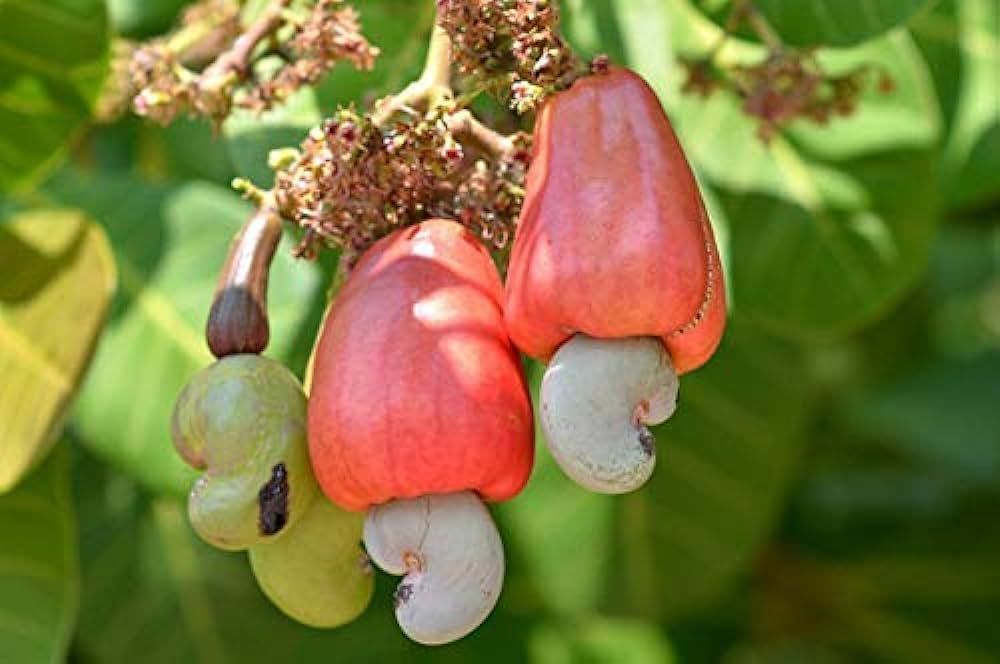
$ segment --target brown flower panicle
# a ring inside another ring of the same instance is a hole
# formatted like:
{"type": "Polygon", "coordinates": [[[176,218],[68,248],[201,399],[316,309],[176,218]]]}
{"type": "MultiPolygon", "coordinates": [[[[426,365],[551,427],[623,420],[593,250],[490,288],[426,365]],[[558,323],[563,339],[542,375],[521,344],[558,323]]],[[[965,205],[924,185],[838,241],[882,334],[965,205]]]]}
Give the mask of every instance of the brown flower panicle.
{"type": "Polygon", "coordinates": [[[289,95],[304,87],[316,84],[340,61],[350,62],[357,70],[371,70],[380,49],[373,46],[362,36],[358,12],[353,7],[345,6],[337,9],[343,0],[318,0],[307,19],[301,24],[287,43],[287,49],[278,53],[286,62],[272,78],[251,89],[245,98],[240,101],[241,106],[257,111],[265,110],[287,99],[289,95]]]}
{"type": "MultiPolygon", "coordinates": [[[[732,91],[742,99],[742,111],[758,121],[758,136],[767,143],[783,128],[797,119],[804,119],[817,124],[826,124],[833,116],[849,116],[855,111],[859,97],[863,94],[872,67],[862,66],[835,76],[824,70],[811,50],[783,50],[768,55],[762,62],[751,65],[734,65],[719,68],[710,58],[685,59],[681,61],[688,74],[681,92],[707,97],[720,89],[732,91]]],[[[882,71],[879,81],[879,90],[885,92],[892,91],[892,80],[882,71]]]]}
{"type": "Polygon", "coordinates": [[[424,116],[398,121],[383,129],[352,109],[342,109],[304,140],[297,155],[276,172],[274,196],[282,216],[306,230],[297,254],[312,258],[322,245],[341,248],[346,265],[351,265],[370,244],[399,228],[432,217],[452,218],[464,224],[498,252],[507,248],[519,212],[527,160],[527,136],[519,135],[513,139],[516,149],[501,155],[490,155],[468,142],[461,143],[449,127],[449,115],[443,110],[431,110],[424,116]]]}
{"type": "Polygon", "coordinates": [[[559,15],[557,3],[546,0],[437,0],[439,23],[447,31],[451,39],[455,61],[460,73],[477,81],[486,88],[506,88],[512,107],[520,113],[534,109],[548,94],[567,87],[586,70],[559,32],[559,15]]]}
{"type": "MultiPolygon", "coordinates": [[[[834,116],[848,116],[854,112],[859,98],[864,91],[866,78],[875,67],[861,66],[838,75],[827,72],[817,58],[815,48],[795,49],[787,47],[773,28],[751,0],[734,0],[722,39],[706,55],[696,58],[680,58],[687,75],[681,92],[707,97],[720,89],[730,90],[741,98],[743,112],[758,121],[758,137],[768,143],[783,127],[800,118],[824,125],[834,116]],[[748,27],[768,50],[764,59],[755,64],[720,65],[714,60],[730,35],[743,23],[748,27]]],[[[877,87],[883,93],[891,92],[894,85],[887,72],[881,70],[877,87]]]]}
{"type": "Polygon", "coordinates": [[[315,84],[339,62],[346,61],[361,69],[371,69],[378,52],[361,34],[358,14],[352,7],[342,6],[342,0],[316,0],[307,15],[299,16],[289,6],[291,0],[273,0],[254,22],[240,31],[232,27],[239,20],[239,5],[231,0],[205,0],[187,9],[177,31],[168,36],[152,40],[138,48],[133,56],[130,69],[131,89],[135,91],[133,106],[136,113],[166,126],[181,114],[210,118],[218,127],[236,105],[261,112],[283,101],[300,88],[315,84]],[[283,65],[267,77],[257,65],[270,55],[284,59],[283,65]]]}

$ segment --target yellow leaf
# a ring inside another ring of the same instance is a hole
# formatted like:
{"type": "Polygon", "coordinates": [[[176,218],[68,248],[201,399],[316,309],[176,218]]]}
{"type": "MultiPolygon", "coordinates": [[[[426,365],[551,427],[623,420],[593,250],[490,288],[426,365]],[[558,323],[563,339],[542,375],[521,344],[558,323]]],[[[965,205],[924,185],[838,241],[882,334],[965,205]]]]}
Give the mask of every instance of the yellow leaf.
{"type": "Polygon", "coordinates": [[[10,490],[49,450],[60,431],[69,405],[92,354],[115,287],[115,267],[112,252],[103,231],[79,212],[63,210],[40,210],[24,213],[0,227],[0,427],[0,494],[10,490]]]}

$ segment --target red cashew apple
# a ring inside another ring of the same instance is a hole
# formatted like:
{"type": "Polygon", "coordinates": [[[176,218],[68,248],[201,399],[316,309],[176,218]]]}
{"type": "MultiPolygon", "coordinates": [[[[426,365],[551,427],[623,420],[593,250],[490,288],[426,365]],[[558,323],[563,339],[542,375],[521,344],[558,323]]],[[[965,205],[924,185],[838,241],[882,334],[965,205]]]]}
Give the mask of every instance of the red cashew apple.
{"type": "Polygon", "coordinates": [[[512,340],[524,353],[550,363],[542,383],[540,405],[542,424],[554,456],[570,477],[592,490],[616,494],[633,490],[647,480],[656,462],[653,438],[645,425],[663,421],[674,412],[679,375],[699,367],[710,358],[721,340],[726,314],[723,274],[712,229],[696,182],[681,147],[654,92],[635,72],[613,67],[607,72],[580,79],[569,89],[550,98],[539,113],[534,132],[534,155],[528,174],[526,194],[511,257],[506,288],[505,321],[512,340]]]}
{"type": "Polygon", "coordinates": [[[502,283],[487,251],[472,234],[453,221],[433,220],[392,233],[369,249],[354,268],[326,317],[315,353],[308,422],[311,461],[320,486],[331,500],[352,511],[370,509],[364,530],[365,545],[374,562],[390,573],[406,575],[397,592],[397,621],[412,639],[425,643],[442,643],[462,637],[483,621],[497,601],[503,577],[503,550],[496,528],[482,501],[504,500],[517,494],[527,481],[533,462],[533,431],[531,406],[519,359],[505,332],[501,308],[502,283]]]}

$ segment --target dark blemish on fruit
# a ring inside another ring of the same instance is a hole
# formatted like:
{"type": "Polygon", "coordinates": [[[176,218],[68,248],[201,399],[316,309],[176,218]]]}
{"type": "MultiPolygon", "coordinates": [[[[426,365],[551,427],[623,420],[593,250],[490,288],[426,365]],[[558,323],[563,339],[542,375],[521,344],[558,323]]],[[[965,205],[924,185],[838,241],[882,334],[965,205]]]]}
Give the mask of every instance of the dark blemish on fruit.
{"type": "Polygon", "coordinates": [[[680,388],[678,385],[675,395],[675,402],[674,400],[675,408],[680,402],[680,388]]]}
{"type": "Polygon", "coordinates": [[[289,488],[287,471],[283,463],[278,463],[272,469],[271,478],[261,488],[258,495],[260,512],[259,529],[262,535],[273,535],[277,533],[286,525],[288,518],[288,504],[289,488]]]}
{"type": "Polygon", "coordinates": [[[654,456],[655,452],[655,438],[648,428],[644,426],[639,428],[639,442],[645,454],[650,457],[654,456]]]}
{"type": "Polygon", "coordinates": [[[399,607],[409,601],[412,595],[412,585],[404,583],[398,586],[393,596],[395,609],[399,607]]]}

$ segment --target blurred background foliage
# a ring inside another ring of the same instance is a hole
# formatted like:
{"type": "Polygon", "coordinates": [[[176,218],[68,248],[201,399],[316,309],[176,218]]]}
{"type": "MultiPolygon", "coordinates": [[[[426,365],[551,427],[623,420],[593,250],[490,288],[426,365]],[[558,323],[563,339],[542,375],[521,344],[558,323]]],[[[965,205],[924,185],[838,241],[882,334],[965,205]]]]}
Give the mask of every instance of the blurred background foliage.
{"type": "MultiPolygon", "coordinates": [[[[660,93],[703,185],[728,266],[731,326],[716,358],[685,382],[679,415],[657,431],[662,459],[650,484],[635,494],[616,498],[586,494],[563,477],[540,444],[537,468],[523,496],[496,508],[510,559],[500,607],[480,630],[455,645],[431,650],[412,645],[400,635],[391,613],[391,579],[381,577],[373,605],[357,623],[328,633],[298,626],[271,607],[256,588],[243,555],[216,552],[193,537],[182,502],[193,475],[171,450],[167,420],[176,394],[193,371],[209,362],[201,330],[225,247],[249,209],[226,185],[238,173],[267,186],[266,151],[293,143],[339,104],[361,103],[398,89],[418,71],[433,16],[431,1],[357,0],[366,33],[384,51],[371,75],[339,67],[321,86],[262,118],[232,117],[215,140],[206,124],[184,121],[165,130],[129,117],[100,125],[91,119],[114,36],[145,37],[169,28],[184,0],[5,0],[0,9],[0,493],[0,662],[244,662],[521,661],[563,663],[995,662],[1000,658],[1000,111],[1000,10],[994,0],[758,0],[757,5],[786,43],[815,47],[831,72],[872,61],[888,71],[896,84],[892,94],[865,93],[855,115],[818,127],[797,122],[765,146],[733,96],[683,97],[679,56],[703,56],[718,40],[728,0],[563,0],[566,31],[583,55],[605,54],[640,71],[660,93]]],[[[271,278],[273,355],[303,372],[335,260],[306,264],[281,251],[271,278]]],[[[759,60],[763,47],[741,33],[718,56],[733,63],[759,60]]]]}

